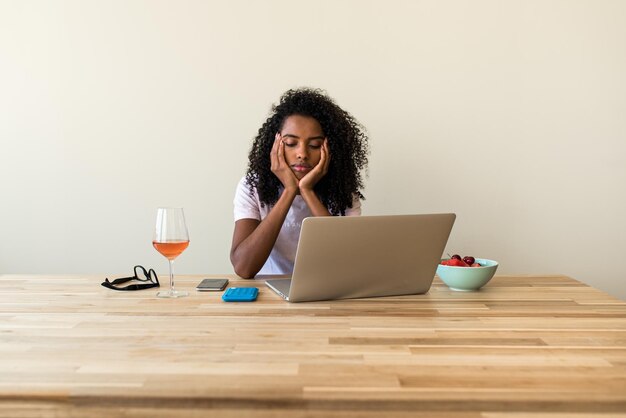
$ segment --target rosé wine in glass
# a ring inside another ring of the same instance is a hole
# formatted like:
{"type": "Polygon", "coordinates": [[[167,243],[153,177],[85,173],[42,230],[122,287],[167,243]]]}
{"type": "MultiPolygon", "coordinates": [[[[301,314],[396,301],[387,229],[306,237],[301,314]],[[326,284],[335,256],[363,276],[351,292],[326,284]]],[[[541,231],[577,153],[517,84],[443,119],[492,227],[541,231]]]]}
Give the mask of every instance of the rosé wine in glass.
{"type": "Polygon", "coordinates": [[[152,243],[155,249],[169,260],[170,286],[169,290],[157,292],[157,297],[174,298],[188,296],[188,292],[180,291],[175,290],[174,284],[173,263],[176,258],[189,246],[189,236],[185,220],[183,208],[158,208],[157,212],[156,227],[152,243]]]}

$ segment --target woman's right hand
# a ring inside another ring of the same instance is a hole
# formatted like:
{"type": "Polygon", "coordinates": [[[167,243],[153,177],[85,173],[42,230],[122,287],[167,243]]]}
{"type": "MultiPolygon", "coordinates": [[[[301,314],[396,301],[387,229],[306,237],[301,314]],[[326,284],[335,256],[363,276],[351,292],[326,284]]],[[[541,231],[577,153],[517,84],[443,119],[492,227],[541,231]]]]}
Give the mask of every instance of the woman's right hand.
{"type": "Polygon", "coordinates": [[[271,170],[282,183],[286,190],[298,191],[299,189],[298,180],[286,161],[284,155],[284,143],[280,134],[276,133],[275,140],[270,154],[271,164],[271,170]]]}

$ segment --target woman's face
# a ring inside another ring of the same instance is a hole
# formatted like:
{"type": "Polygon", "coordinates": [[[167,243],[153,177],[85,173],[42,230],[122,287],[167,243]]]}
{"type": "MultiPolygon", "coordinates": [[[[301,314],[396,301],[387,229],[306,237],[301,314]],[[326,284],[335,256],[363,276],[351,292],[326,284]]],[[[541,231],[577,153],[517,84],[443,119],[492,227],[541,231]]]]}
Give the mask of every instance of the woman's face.
{"type": "Polygon", "coordinates": [[[285,145],[285,160],[298,179],[301,179],[320,162],[321,154],[321,148],[325,137],[321,127],[318,121],[311,117],[299,115],[293,115],[286,118],[281,129],[280,134],[285,145]]]}

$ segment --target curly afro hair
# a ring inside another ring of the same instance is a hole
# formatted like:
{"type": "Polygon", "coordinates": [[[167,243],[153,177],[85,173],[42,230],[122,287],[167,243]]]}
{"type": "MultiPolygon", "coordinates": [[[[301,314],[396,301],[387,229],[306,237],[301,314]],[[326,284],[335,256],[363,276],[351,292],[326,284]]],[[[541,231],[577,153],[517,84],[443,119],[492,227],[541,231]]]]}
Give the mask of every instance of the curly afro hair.
{"type": "Polygon", "coordinates": [[[337,105],[320,89],[301,88],[289,90],[282,95],[278,105],[273,105],[270,115],[259,130],[253,142],[249,155],[248,169],[246,173],[246,181],[252,191],[256,187],[262,205],[272,206],[278,199],[282,184],[271,170],[270,154],[275,138],[275,134],[281,130],[285,120],[290,116],[297,115],[312,117],[318,121],[327,139],[331,157],[327,174],[315,185],[315,191],[330,213],[345,215],[346,208],[351,208],[354,196],[364,199],[361,190],[363,186],[361,170],[367,167],[368,159],[368,138],[364,127],[353,117],[337,105]]]}

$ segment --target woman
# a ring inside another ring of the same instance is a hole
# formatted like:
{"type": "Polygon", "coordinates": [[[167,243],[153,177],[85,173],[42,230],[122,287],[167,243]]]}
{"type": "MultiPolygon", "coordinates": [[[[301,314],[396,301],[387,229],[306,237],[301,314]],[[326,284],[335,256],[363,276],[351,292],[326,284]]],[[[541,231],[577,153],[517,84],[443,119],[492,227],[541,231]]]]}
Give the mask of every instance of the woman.
{"type": "Polygon", "coordinates": [[[287,91],[272,109],[272,113],[259,130],[250,150],[247,174],[238,185],[234,201],[235,225],[230,257],[236,274],[244,278],[253,278],[257,273],[268,274],[291,274],[302,220],[308,216],[361,215],[360,199],[363,199],[361,171],[367,166],[368,139],[364,129],[351,115],[339,107],[323,91],[315,89],[297,89],[287,91]]]}

